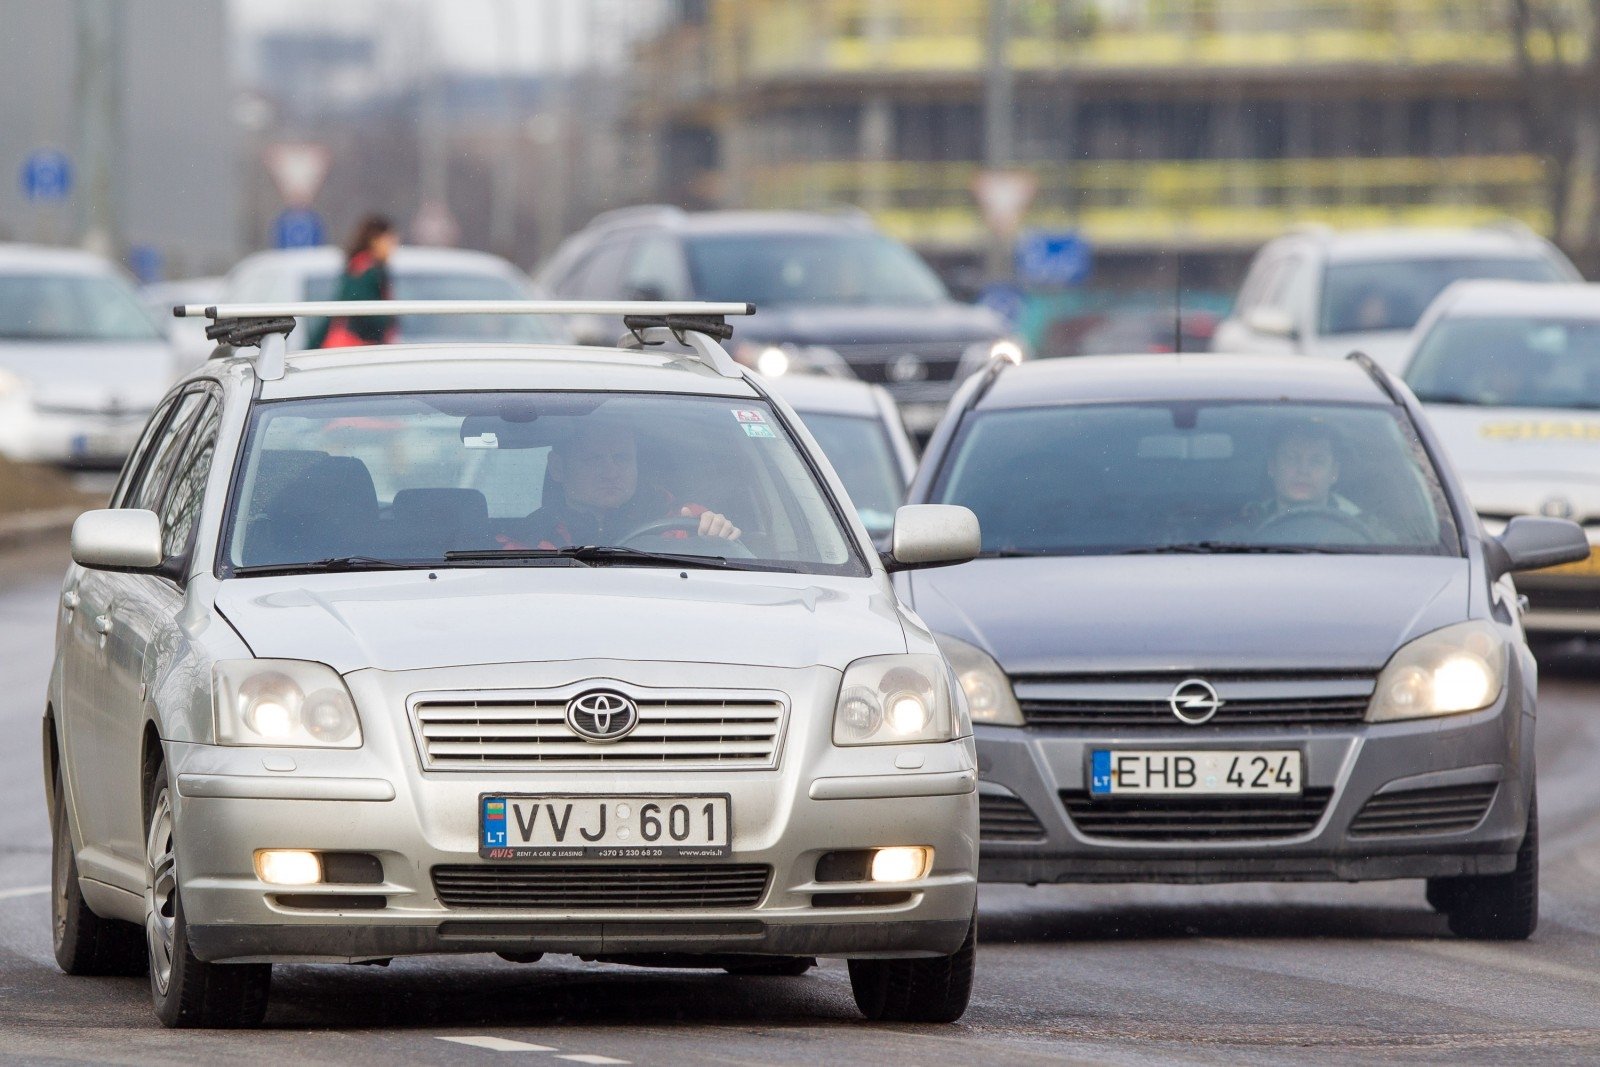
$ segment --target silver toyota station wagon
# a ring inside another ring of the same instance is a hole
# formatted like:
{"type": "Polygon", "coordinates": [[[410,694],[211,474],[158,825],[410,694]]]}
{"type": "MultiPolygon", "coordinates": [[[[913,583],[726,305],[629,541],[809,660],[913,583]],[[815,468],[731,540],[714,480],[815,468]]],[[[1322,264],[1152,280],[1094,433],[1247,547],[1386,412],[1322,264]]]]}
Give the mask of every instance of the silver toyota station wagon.
{"type": "Polygon", "coordinates": [[[1370,360],[1208,355],[1087,357],[996,369],[969,382],[934,438],[909,499],[970,506],[982,522],[983,558],[957,568],[902,577],[916,610],[936,631],[968,694],[980,761],[981,876],[1024,883],[1427,880],[1427,898],[1458,935],[1524,939],[1536,925],[1538,848],[1534,754],[1536,666],[1525,639],[1512,572],[1589,556],[1584,532],[1566,520],[1519,516],[1493,537],[1481,526],[1410,391],[1370,360]]]}
{"type": "Polygon", "coordinates": [[[901,508],[881,558],[822,452],[791,410],[715,340],[748,305],[557,305],[439,302],[206,308],[222,348],[161,401],[124,471],[109,509],[85,513],[74,526],[43,732],[54,851],[54,947],[68,974],[149,973],[157,1015],[167,1026],[246,1026],[264,1018],[274,962],[367,962],[406,954],[492,952],[523,963],[551,951],[593,959],[798,975],[822,957],[846,957],[856,1002],[871,1019],[949,1022],[965,1011],[975,962],[976,758],[965,697],[927,628],[896,598],[889,571],[969,560],[980,543],[976,518],[964,507],[901,508]],[[287,354],[284,334],[300,315],[539,313],[628,315],[631,349],[522,344],[412,345],[287,354]]]}

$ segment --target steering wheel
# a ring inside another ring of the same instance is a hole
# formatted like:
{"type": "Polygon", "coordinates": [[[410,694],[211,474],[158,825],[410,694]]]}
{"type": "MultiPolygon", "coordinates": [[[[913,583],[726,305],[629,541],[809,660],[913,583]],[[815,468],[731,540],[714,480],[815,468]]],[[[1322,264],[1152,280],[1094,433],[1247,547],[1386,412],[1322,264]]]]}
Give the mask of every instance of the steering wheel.
{"type": "Polygon", "coordinates": [[[1269,533],[1277,535],[1270,540],[1284,539],[1291,543],[1352,543],[1371,544],[1372,534],[1359,519],[1334,508],[1318,507],[1293,509],[1275,514],[1264,521],[1253,531],[1252,540],[1269,540],[1262,536],[1269,533]],[[1354,540],[1338,537],[1340,533],[1354,535],[1354,540]],[[1334,537],[1322,536],[1331,531],[1334,537]]]}
{"type": "Polygon", "coordinates": [[[711,555],[745,559],[754,558],[754,553],[741,540],[706,536],[699,534],[700,517],[674,517],[645,524],[619,539],[618,544],[625,547],[643,547],[632,543],[653,536],[657,538],[674,531],[685,531],[689,536],[680,540],[704,542],[700,547],[704,549],[708,545],[714,545],[718,550],[714,552],[704,551],[691,554],[711,555]]]}

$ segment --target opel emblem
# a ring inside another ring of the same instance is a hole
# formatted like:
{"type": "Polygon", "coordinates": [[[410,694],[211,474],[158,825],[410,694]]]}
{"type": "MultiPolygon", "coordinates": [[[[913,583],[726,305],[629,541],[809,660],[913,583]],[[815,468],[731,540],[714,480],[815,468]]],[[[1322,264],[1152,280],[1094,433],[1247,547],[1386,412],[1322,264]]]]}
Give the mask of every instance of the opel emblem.
{"type": "Polygon", "coordinates": [[[639,723],[638,707],[631,699],[617,692],[606,690],[592,690],[579,695],[568,702],[565,716],[567,724],[572,731],[589,741],[603,743],[617,741],[631,733],[639,723]]]}
{"type": "Polygon", "coordinates": [[[1566,497],[1557,495],[1548,498],[1542,503],[1540,511],[1543,516],[1554,518],[1569,519],[1573,517],[1574,509],[1572,502],[1566,497]]]}
{"type": "Polygon", "coordinates": [[[928,371],[926,366],[916,354],[907,352],[898,357],[888,366],[888,376],[890,380],[901,383],[925,380],[928,376],[928,371]]]}
{"type": "Polygon", "coordinates": [[[1180,682],[1173,690],[1169,698],[1169,705],[1174,715],[1182,722],[1189,725],[1201,725],[1209,721],[1224,704],[1211,684],[1200,678],[1192,678],[1180,682]]]}

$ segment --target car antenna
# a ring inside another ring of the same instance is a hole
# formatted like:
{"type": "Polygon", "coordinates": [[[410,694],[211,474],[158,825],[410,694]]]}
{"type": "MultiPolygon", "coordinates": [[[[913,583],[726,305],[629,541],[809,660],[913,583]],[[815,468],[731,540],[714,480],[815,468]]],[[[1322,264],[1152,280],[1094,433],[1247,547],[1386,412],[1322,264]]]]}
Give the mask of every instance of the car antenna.
{"type": "Polygon", "coordinates": [[[1173,340],[1173,352],[1180,355],[1183,351],[1182,342],[1181,315],[1182,285],[1182,249],[1174,247],[1174,283],[1173,340]]]}

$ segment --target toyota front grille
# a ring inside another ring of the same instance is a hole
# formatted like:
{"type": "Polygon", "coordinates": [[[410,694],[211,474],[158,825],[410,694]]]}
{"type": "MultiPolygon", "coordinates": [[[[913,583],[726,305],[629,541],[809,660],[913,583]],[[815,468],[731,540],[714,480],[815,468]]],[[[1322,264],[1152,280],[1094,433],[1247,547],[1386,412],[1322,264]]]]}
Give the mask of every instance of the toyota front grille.
{"type": "Polygon", "coordinates": [[[541,864],[446,865],[432,868],[434,887],[441,903],[451,908],[587,910],[690,910],[755,907],[764,896],[772,871],[771,866],[756,864],[710,866],[695,864],[609,865],[541,864]]]}

